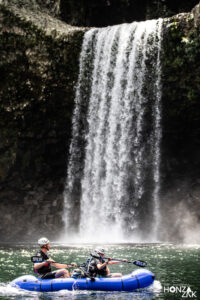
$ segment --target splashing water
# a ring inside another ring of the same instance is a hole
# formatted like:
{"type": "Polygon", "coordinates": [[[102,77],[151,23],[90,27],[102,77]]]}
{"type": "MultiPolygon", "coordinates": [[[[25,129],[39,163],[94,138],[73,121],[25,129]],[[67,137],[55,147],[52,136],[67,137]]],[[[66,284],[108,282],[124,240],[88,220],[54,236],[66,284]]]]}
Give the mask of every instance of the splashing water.
{"type": "Polygon", "coordinates": [[[65,192],[65,213],[64,217],[68,236],[76,236],[76,240],[98,242],[112,242],[148,240],[157,240],[160,221],[159,202],[160,180],[160,142],[162,133],[160,124],[161,120],[161,73],[160,56],[161,46],[162,20],[161,19],[90,30],[85,34],[81,52],[79,78],[76,90],[75,107],[73,119],[73,129],[67,180],[65,192]]]}

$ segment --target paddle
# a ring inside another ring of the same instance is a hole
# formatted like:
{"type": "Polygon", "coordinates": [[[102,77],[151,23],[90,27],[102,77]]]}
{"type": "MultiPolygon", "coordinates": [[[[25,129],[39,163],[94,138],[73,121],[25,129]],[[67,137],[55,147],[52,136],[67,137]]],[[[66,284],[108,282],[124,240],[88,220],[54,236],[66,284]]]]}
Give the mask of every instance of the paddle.
{"type": "MultiPolygon", "coordinates": [[[[130,263],[140,267],[146,267],[147,265],[147,263],[146,262],[141,260],[133,261],[125,261],[118,259],[116,259],[112,258],[111,260],[122,262],[126,263],[130,263]]],[[[109,258],[104,258],[107,259],[109,258]]]]}
{"type": "MultiPolygon", "coordinates": [[[[147,265],[147,263],[146,262],[141,260],[133,261],[125,261],[118,259],[113,258],[110,260],[113,260],[121,262],[130,263],[135,265],[139,267],[146,267],[147,265]]],[[[93,257],[99,259],[99,256],[96,256],[92,254],[89,254],[93,257]]],[[[102,259],[110,259],[106,257],[105,257],[102,259]]]]}

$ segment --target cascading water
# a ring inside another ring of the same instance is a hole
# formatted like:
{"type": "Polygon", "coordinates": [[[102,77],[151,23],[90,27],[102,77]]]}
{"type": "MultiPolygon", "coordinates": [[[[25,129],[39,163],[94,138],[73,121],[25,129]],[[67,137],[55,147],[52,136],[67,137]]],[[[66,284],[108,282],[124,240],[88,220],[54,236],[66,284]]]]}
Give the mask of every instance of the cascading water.
{"type": "Polygon", "coordinates": [[[135,241],[139,239],[156,240],[160,221],[159,203],[160,177],[159,169],[160,165],[161,113],[161,72],[160,59],[162,24],[162,19],[115,26],[98,29],[92,29],[85,33],[80,60],[80,67],[79,78],[76,90],[75,109],[73,119],[73,129],[67,180],[65,194],[65,218],[67,236],[76,236],[76,241],[95,242],[108,242],[135,241]]]}

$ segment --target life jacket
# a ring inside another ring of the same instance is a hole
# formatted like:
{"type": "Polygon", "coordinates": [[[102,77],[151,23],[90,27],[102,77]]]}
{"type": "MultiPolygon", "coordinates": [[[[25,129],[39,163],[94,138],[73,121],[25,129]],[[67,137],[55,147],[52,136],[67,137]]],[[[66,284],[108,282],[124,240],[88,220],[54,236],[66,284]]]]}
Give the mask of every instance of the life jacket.
{"type": "MultiPolygon", "coordinates": [[[[51,268],[50,264],[47,261],[46,264],[40,268],[38,269],[34,268],[34,272],[38,275],[43,275],[52,271],[51,268]]],[[[34,263],[40,263],[45,261],[49,259],[48,255],[47,255],[42,251],[40,250],[35,257],[39,258],[37,259],[39,260],[34,260],[34,263]]]]}
{"type": "Polygon", "coordinates": [[[91,257],[87,259],[86,266],[86,271],[90,276],[95,277],[99,275],[100,276],[105,276],[107,275],[107,271],[106,266],[102,269],[99,270],[97,267],[97,266],[100,262],[102,264],[106,262],[103,260],[104,259],[100,257],[98,258],[91,257]]]}

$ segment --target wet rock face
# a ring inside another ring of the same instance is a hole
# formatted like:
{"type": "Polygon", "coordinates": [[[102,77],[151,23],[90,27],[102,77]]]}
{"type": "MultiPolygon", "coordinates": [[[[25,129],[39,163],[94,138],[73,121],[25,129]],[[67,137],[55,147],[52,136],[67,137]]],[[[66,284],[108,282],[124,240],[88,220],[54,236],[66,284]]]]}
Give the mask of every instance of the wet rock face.
{"type": "Polygon", "coordinates": [[[0,191],[1,201],[1,205],[0,216],[1,220],[0,227],[0,231],[1,241],[12,241],[37,240],[38,236],[43,236],[47,235],[52,238],[55,238],[63,226],[62,218],[63,202],[61,190],[63,184],[57,181],[53,183],[50,189],[48,182],[41,187],[36,187],[35,183],[24,186],[20,185],[17,186],[13,184],[12,191],[9,191],[5,189],[0,191]]]}
{"type": "Polygon", "coordinates": [[[200,91],[200,67],[199,63],[200,53],[200,43],[199,26],[197,26],[198,18],[199,5],[193,10],[193,14],[181,14],[169,19],[169,22],[163,34],[163,42],[162,65],[163,76],[162,80],[163,84],[162,99],[163,110],[162,125],[163,130],[162,145],[162,163],[161,167],[162,181],[162,186],[161,205],[163,209],[163,221],[167,229],[165,233],[166,240],[170,239],[174,241],[181,239],[186,240],[185,233],[190,231],[192,237],[192,229],[200,223],[199,205],[200,201],[199,185],[200,171],[200,103],[199,99],[200,91]],[[174,224],[173,228],[169,224],[174,224]]]}
{"type": "Polygon", "coordinates": [[[78,74],[79,65],[78,61],[84,30],[71,27],[45,14],[39,13],[35,16],[33,11],[23,10],[17,11],[17,7],[7,7],[0,5],[1,21],[0,44],[1,59],[0,70],[1,78],[0,82],[1,88],[0,95],[1,101],[0,108],[1,112],[0,125],[0,214],[1,221],[0,230],[1,240],[12,240],[16,237],[27,238],[37,230],[35,234],[49,232],[53,235],[58,232],[63,223],[61,218],[63,201],[62,195],[66,171],[68,147],[71,134],[71,118],[73,109],[74,87],[78,74]]]}

